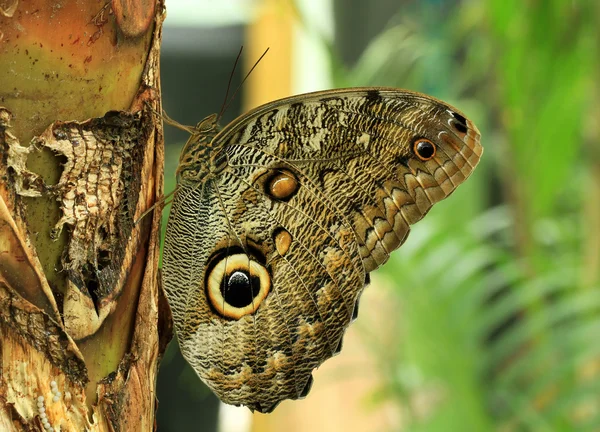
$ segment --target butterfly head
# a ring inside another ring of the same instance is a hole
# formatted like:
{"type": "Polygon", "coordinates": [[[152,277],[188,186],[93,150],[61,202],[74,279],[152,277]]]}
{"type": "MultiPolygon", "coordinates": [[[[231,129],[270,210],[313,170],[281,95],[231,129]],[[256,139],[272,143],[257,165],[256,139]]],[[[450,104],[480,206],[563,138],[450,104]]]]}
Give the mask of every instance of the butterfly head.
{"type": "Polygon", "coordinates": [[[223,168],[224,162],[215,157],[219,153],[214,151],[213,138],[220,132],[221,127],[218,123],[218,118],[217,114],[211,114],[202,120],[192,129],[192,133],[181,152],[178,167],[176,172],[178,182],[187,180],[190,181],[200,181],[208,175],[219,172],[223,168]]]}

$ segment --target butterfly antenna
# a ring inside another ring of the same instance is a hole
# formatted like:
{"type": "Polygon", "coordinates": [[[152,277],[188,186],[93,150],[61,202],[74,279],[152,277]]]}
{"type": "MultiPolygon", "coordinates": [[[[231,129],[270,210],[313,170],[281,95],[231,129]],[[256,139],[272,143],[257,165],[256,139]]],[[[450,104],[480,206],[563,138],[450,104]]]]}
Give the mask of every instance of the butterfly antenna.
{"type": "MultiPolygon", "coordinates": [[[[255,63],[243,79],[239,86],[236,89],[229,100],[222,108],[219,114],[218,119],[220,119],[222,115],[227,109],[233,101],[235,97],[247,79],[259,63],[265,56],[269,50],[268,47],[255,63]]],[[[236,65],[238,60],[236,58],[236,65]]],[[[230,81],[231,83],[231,76],[230,81]]],[[[240,52],[241,55],[241,49],[240,52]]],[[[239,54],[238,57],[239,60],[239,54]]]]}
{"type": "Polygon", "coordinates": [[[221,109],[217,117],[217,120],[220,120],[226,108],[228,98],[230,89],[231,87],[232,80],[243,50],[243,44],[240,48],[238,55],[236,57],[232,70],[230,74],[226,92],[221,109]]]}

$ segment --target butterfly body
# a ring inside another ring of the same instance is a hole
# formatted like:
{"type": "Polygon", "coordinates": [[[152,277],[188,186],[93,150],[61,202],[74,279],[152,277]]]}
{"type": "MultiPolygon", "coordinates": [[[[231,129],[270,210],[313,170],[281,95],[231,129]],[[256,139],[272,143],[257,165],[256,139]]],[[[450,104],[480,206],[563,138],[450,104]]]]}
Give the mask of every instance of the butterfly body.
{"type": "Polygon", "coordinates": [[[272,410],[281,400],[306,396],[312,383],[311,371],[340,350],[344,330],[356,316],[358,300],[368,278],[368,273],[386,261],[390,253],[404,242],[412,224],[421,219],[435,203],[451,194],[471,173],[483,153],[475,126],[453,108],[428,96],[396,89],[366,88],[327,91],[297,96],[269,103],[252,111],[221,129],[212,116],[200,123],[183,150],[178,171],[178,185],[168,223],[163,260],[163,280],[173,314],[182,353],[199,375],[225,403],[242,404],[265,413],[272,410]]]}

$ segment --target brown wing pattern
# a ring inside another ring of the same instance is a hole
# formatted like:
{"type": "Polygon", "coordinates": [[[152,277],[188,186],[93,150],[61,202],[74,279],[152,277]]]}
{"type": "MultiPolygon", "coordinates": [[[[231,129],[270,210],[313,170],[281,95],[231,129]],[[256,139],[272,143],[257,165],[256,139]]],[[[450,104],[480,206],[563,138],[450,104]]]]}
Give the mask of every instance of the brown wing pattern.
{"type": "Polygon", "coordinates": [[[421,219],[435,203],[450,195],[473,171],[482,153],[477,128],[454,108],[427,96],[399,90],[374,88],[339,90],[303,95],[267,104],[245,115],[224,128],[209,145],[193,153],[201,155],[188,167],[180,168],[180,181],[169,219],[163,259],[163,276],[184,357],[223,401],[268,413],[283,399],[296,399],[306,395],[312,383],[311,371],[340,350],[344,330],[356,315],[358,300],[371,272],[388,259],[390,253],[404,242],[412,224],[421,219]]]}

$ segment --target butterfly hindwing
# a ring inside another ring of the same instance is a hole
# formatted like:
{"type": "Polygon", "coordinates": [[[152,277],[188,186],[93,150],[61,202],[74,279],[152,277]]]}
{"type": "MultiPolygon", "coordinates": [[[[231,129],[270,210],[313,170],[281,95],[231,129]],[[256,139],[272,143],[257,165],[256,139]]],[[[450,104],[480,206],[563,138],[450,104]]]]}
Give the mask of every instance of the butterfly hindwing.
{"type": "Polygon", "coordinates": [[[423,218],[432,205],[451,194],[472,172],[482,152],[476,127],[452,107],[427,96],[401,90],[368,88],[329,91],[293,97],[264,105],[235,120],[210,140],[188,143],[179,170],[179,182],[167,228],[163,264],[163,277],[184,358],[225,403],[244,405],[263,412],[271,411],[281,400],[306,396],[312,382],[311,371],[340,350],[343,334],[355,314],[358,300],[368,278],[368,273],[386,261],[390,253],[405,241],[410,225],[423,218]]]}

